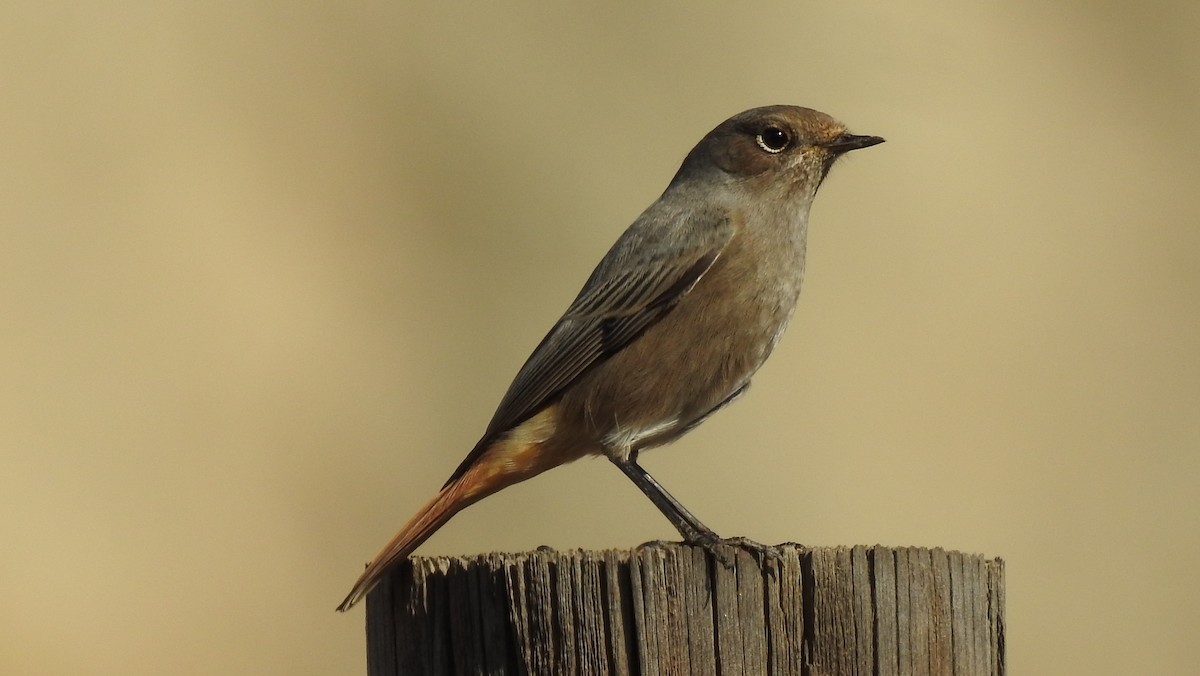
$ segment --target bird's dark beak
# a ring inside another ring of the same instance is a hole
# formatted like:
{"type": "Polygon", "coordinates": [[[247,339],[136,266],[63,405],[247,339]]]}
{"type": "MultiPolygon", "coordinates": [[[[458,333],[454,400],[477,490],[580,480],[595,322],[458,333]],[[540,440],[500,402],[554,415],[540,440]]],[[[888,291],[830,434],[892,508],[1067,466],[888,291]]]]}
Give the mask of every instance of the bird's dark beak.
{"type": "Polygon", "coordinates": [[[824,146],[828,150],[835,154],[839,154],[876,145],[886,141],[882,137],[865,135],[843,134],[824,146]]]}

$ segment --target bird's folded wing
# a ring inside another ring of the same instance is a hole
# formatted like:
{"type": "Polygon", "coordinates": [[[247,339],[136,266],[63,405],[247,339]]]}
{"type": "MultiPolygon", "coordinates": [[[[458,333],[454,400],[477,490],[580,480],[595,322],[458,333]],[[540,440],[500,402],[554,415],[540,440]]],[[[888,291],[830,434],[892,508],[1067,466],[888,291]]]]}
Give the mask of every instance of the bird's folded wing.
{"type": "Polygon", "coordinates": [[[655,216],[650,210],[620,238],[602,261],[570,307],[533,352],[509,388],[482,438],[449,481],[453,481],[480,455],[497,435],[509,430],[540,411],[562,391],[591,368],[620,351],[668,313],[713,265],[733,235],[733,226],[723,211],[711,210],[681,214],[668,225],[646,221],[655,216]],[[678,246],[664,246],[665,241],[680,242],[678,246]]]}

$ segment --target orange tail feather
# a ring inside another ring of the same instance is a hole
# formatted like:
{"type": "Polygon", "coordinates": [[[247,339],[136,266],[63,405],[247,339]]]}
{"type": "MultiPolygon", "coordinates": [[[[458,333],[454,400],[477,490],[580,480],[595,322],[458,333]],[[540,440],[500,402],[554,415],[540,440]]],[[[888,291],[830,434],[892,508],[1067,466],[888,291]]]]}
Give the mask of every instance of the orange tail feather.
{"type": "Polygon", "coordinates": [[[474,500],[463,500],[463,482],[459,480],[447,485],[398,532],[395,536],[371,562],[355,584],[349,594],[336,610],[344,612],[362,600],[394,565],[406,558],[452,517],[474,500]]]}
{"type": "Polygon", "coordinates": [[[564,454],[561,449],[549,448],[544,443],[554,431],[557,411],[554,407],[548,407],[498,440],[468,466],[462,474],[453,479],[401,529],[368,566],[337,610],[346,611],[364,598],[392,567],[406,558],[451,518],[464,508],[505,487],[522,481],[581,454],[564,454]]]}

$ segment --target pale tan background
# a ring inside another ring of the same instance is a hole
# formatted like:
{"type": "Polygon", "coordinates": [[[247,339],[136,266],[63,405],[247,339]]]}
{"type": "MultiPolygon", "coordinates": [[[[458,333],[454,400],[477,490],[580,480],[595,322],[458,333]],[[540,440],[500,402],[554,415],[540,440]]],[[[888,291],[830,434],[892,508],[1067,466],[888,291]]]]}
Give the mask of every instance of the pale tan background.
{"type": "MultiPolygon", "coordinates": [[[[351,3],[34,3],[6,7],[0,24],[0,364],[0,672],[7,674],[364,674],[363,612],[332,612],[365,561],[431,495],[477,438],[510,378],[620,231],[660,192],[693,142],[726,116],[755,105],[786,102],[815,106],[889,142],[856,155],[833,173],[814,210],[807,285],[793,329],[746,399],[679,444],[646,457],[649,468],[717,531],[776,543],[940,545],[1007,559],[1010,664],[1016,674],[1191,674],[1200,623],[1200,60],[1198,3],[1171,3],[923,3],[778,3],[629,10],[351,3]]],[[[588,460],[513,489],[463,514],[422,549],[423,553],[622,546],[675,535],[658,513],[607,463],[588,460]]]]}

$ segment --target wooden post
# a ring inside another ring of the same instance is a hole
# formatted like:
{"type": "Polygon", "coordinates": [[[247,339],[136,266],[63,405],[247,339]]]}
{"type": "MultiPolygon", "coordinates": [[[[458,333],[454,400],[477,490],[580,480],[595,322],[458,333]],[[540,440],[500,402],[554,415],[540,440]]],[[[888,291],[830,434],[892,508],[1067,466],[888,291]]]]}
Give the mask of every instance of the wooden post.
{"type": "Polygon", "coordinates": [[[699,547],[670,543],[651,543],[630,551],[556,551],[545,549],[519,554],[414,558],[381,584],[367,599],[368,662],[370,676],[463,674],[596,675],[656,674],[771,675],[1001,675],[1005,674],[1004,562],[940,549],[780,545],[778,558],[729,548],[734,565],[728,568],[699,547]]]}

